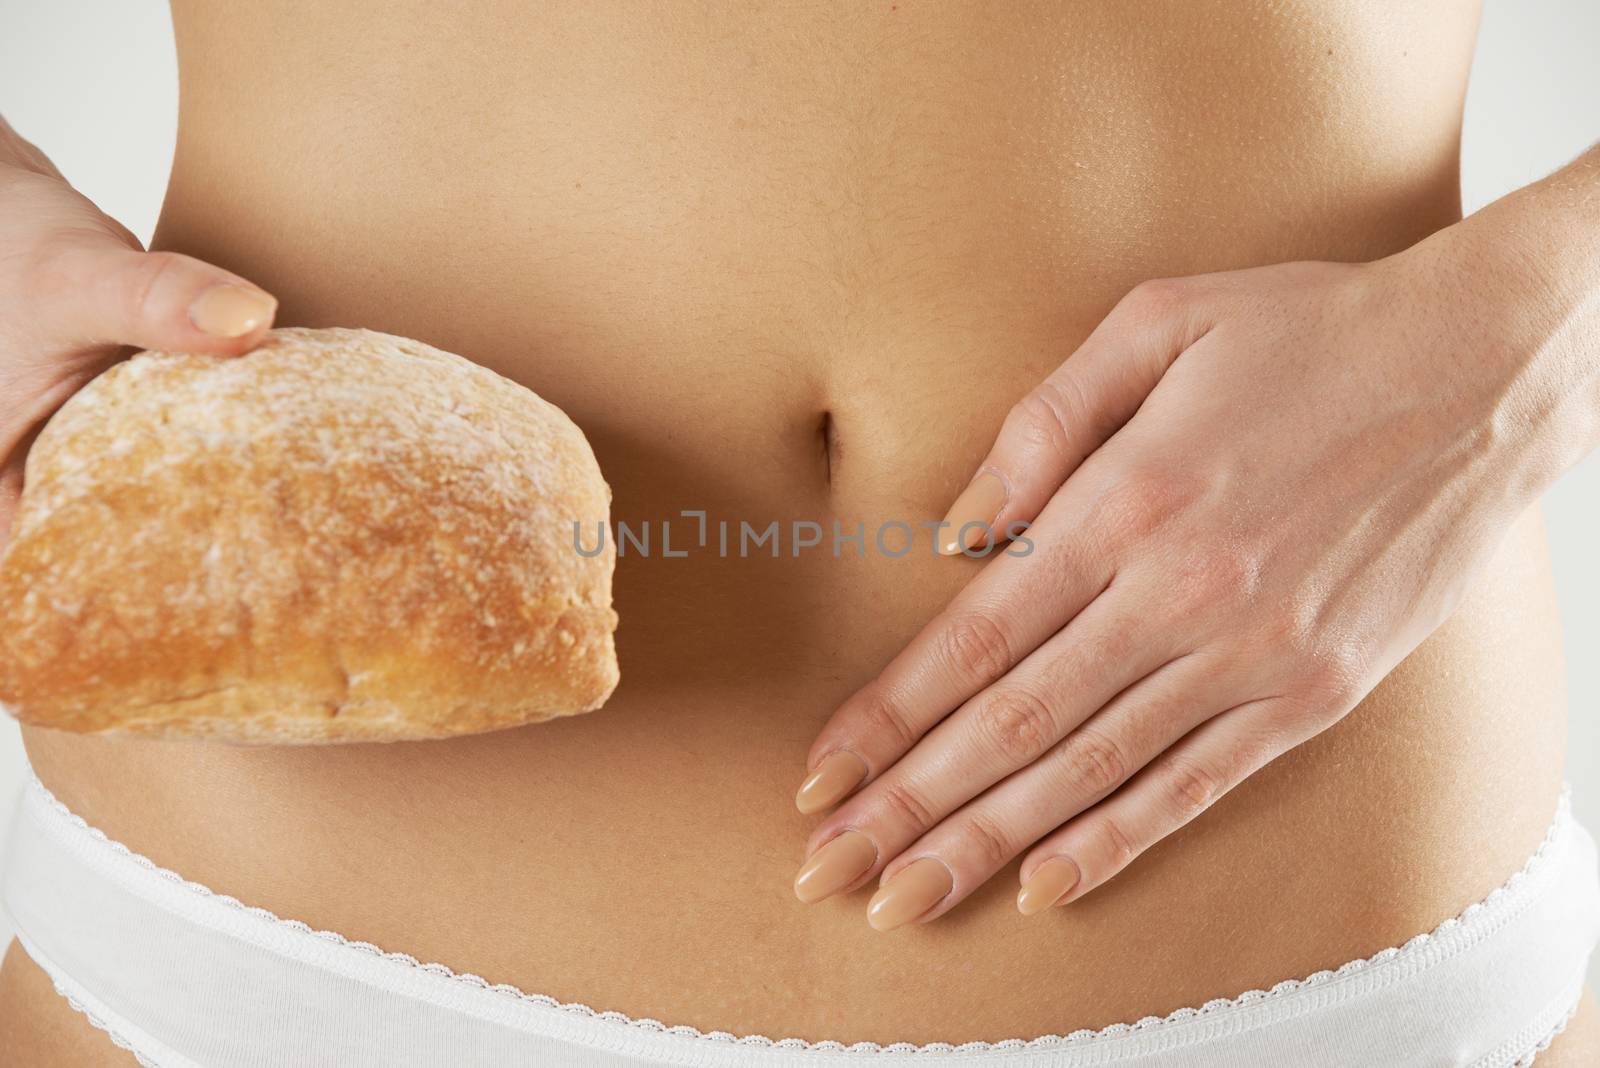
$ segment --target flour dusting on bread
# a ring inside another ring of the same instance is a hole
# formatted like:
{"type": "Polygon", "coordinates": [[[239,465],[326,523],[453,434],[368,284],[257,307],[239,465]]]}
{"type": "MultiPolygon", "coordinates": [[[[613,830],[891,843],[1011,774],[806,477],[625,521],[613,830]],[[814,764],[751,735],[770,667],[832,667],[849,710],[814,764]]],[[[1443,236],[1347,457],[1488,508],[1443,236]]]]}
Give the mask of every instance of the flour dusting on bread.
{"type": "Polygon", "coordinates": [[[435,737],[504,727],[592,709],[604,701],[617,681],[610,596],[613,547],[586,558],[573,545],[573,523],[591,531],[609,518],[609,493],[582,432],[556,407],[484,367],[415,341],[361,329],[273,330],[258,349],[240,358],[145,352],[107,371],[64,405],[36,440],[26,467],[24,495],[0,571],[0,700],[24,721],[71,729],[216,736],[245,741],[304,742],[435,737]]]}

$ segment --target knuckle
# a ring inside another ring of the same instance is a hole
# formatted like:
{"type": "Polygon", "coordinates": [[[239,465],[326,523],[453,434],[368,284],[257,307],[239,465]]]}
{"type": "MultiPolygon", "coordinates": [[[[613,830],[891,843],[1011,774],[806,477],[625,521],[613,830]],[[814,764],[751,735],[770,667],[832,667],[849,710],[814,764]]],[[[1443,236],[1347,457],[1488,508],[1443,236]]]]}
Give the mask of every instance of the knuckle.
{"type": "Polygon", "coordinates": [[[1139,851],[1118,818],[1107,813],[1101,815],[1098,822],[1098,834],[1104,846],[1104,853],[1110,872],[1116,872],[1125,867],[1137,857],[1139,851]]]}
{"type": "Polygon", "coordinates": [[[1133,543],[1146,539],[1164,526],[1197,495],[1197,487],[1190,480],[1167,468],[1149,466],[1128,468],[1102,488],[1092,509],[1091,524],[1114,542],[1133,543]]]}
{"type": "Polygon", "coordinates": [[[1002,676],[1012,664],[1009,644],[1002,628],[990,617],[980,614],[972,614],[957,619],[943,633],[941,653],[946,663],[964,680],[975,680],[981,685],[986,685],[1002,676]]]}
{"type": "Polygon", "coordinates": [[[1332,633],[1316,621],[1314,612],[1309,610],[1280,616],[1271,625],[1265,640],[1277,642],[1277,647],[1287,653],[1294,675],[1289,681],[1293,689],[1304,695],[1306,704],[1312,708],[1331,707],[1347,708],[1362,696],[1375,654],[1368,642],[1359,636],[1332,633]]]}
{"type": "Polygon", "coordinates": [[[1123,782],[1126,777],[1128,762],[1119,744],[1100,732],[1089,728],[1079,728],[1060,744],[1059,755],[1061,769],[1073,791],[1098,797],[1108,793],[1123,782]]]}
{"type": "Polygon", "coordinates": [[[1011,834],[1007,833],[1000,823],[987,814],[973,813],[967,818],[961,833],[967,847],[975,858],[981,862],[985,872],[1000,868],[1012,858],[1018,850],[1011,834]]]}
{"type": "Polygon", "coordinates": [[[1292,652],[1299,650],[1306,644],[1305,628],[1296,612],[1279,610],[1265,613],[1251,633],[1253,644],[1261,647],[1292,652]]]}
{"type": "Polygon", "coordinates": [[[131,271],[128,283],[123,291],[124,311],[130,320],[140,319],[150,312],[153,295],[162,279],[180,268],[183,259],[180,255],[168,252],[154,252],[145,254],[131,271]]]}
{"type": "Polygon", "coordinates": [[[1175,762],[1169,769],[1166,785],[1169,812],[1178,825],[1185,824],[1209,808],[1223,792],[1224,784],[1220,776],[1199,765],[1186,762],[1175,762]]]}
{"type": "Polygon", "coordinates": [[[1089,411],[1087,401],[1071,376],[1054,376],[1041,382],[1017,403],[1008,419],[1012,420],[1012,428],[1028,447],[1063,454],[1069,451],[1073,428],[1085,425],[1089,411]]]}
{"type": "Polygon", "coordinates": [[[1117,310],[1138,319],[1149,319],[1160,318],[1182,306],[1187,299],[1187,288],[1182,279],[1170,278],[1153,278],[1141,282],[1133,287],[1119,303],[1117,310]]]}
{"type": "Polygon", "coordinates": [[[875,690],[867,698],[860,711],[860,727],[867,736],[891,739],[898,752],[908,751],[917,741],[918,736],[900,705],[883,692],[875,690]]]}
{"type": "Polygon", "coordinates": [[[1009,766],[1014,767],[1029,764],[1047,750],[1056,736],[1054,716],[1047,702],[1029,691],[1016,687],[1004,687],[980,701],[973,710],[974,724],[981,740],[1009,766]]]}
{"type": "Polygon", "coordinates": [[[899,781],[884,783],[878,799],[895,820],[907,827],[920,830],[930,828],[935,821],[933,808],[912,786],[899,781]]]}
{"type": "Polygon", "coordinates": [[[1348,643],[1340,643],[1332,647],[1320,649],[1313,654],[1306,680],[1313,694],[1319,696],[1330,705],[1342,706],[1350,702],[1360,694],[1368,666],[1367,657],[1364,652],[1348,643]]]}

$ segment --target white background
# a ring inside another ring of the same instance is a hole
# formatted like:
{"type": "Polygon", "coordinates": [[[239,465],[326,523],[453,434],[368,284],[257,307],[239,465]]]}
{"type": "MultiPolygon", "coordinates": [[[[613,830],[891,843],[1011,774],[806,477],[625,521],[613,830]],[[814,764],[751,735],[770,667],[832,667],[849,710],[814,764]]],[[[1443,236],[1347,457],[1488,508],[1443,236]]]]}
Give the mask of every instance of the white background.
{"type": "MultiPolygon", "coordinates": [[[[141,237],[148,240],[162,200],[175,134],[177,81],[169,15],[159,0],[0,0],[0,112],[27,138],[42,148],[75,186],[141,237]]],[[[1593,0],[1488,0],[1467,104],[1463,168],[1464,205],[1468,212],[1518,186],[1540,178],[1600,139],[1600,65],[1593,61],[1600,42],[1600,4],[1593,0]]],[[[1600,831],[1600,568],[1600,456],[1596,454],[1548,493],[1546,503],[1567,646],[1571,707],[1569,771],[1578,814],[1590,828],[1600,831]]],[[[23,767],[22,752],[14,723],[0,716],[0,842],[23,767]]],[[[1591,969],[1591,982],[1600,987],[1599,958],[1591,969]]],[[[0,945],[10,933],[0,913],[0,945]]]]}

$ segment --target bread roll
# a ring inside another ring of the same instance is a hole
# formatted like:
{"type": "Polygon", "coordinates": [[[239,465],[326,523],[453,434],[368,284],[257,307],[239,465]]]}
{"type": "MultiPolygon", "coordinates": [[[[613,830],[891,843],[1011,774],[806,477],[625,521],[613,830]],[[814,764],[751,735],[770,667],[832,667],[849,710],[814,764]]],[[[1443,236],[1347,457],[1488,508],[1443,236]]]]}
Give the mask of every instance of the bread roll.
{"type": "Polygon", "coordinates": [[[519,385],[453,354],[401,337],[353,329],[280,329],[239,359],[147,351],[113,367],[69,400],[39,434],[27,461],[23,498],[0,567],[0,701],[23,722],[75,731],[206,737],[253,743],[310,743],[434,738],[519,725],[591,710],[602,704],[618,681],[610,591],[615,546],[588,557],[575,549],[574,524],[581,523],[587,551],[608,519],[610,492],[582,433],[560,410],[519,385]]]}

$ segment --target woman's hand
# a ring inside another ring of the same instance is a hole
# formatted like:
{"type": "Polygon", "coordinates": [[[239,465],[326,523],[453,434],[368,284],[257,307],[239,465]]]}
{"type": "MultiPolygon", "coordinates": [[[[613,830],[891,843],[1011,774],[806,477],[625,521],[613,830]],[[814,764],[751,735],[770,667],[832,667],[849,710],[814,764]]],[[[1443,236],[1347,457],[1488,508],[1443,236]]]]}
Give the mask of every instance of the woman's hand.
{"type": "Polygon", "coordinates": [[[27,446],[44,422],[73,393],[116,359],[123,345],[217,354],[240,354],[255,345],[271,325],[277,302],[263,291],[234,274],[181,254],[142,251],[136,238],[68,185],[49,160],[0,118],[0,546],[4,541],[20,493],[27,446]]]}
{"type": "MultiPolygon", "coordinates": [[[[1011,411],[990,454],[953,508],[941,544],[952,553],[967,522],[1002,531],[1028,521],[1029,554],[997,553],[967,588],[880,673],[836,711],[812,747],[797,807],[815,813],[866,784],[814,830],[795,890],[808,903],[883,874],[867,918],[879,930],[940,916],[1024,850],[1018,908],[1027,915],[1092,891],[1268,761],[1334,724],[1449,614],[1511,520],[1537,495],[1519,375],[1526,358],[1484,325],[1498,314],[1450,297],[1467,268],[1440,240],[1372,264],[1297,263],[1143,284],[1125,297],[1071,358],[1011,411]]],[[[966,544],[987,543],[985,529],[971,527],[966,544]]]]}

